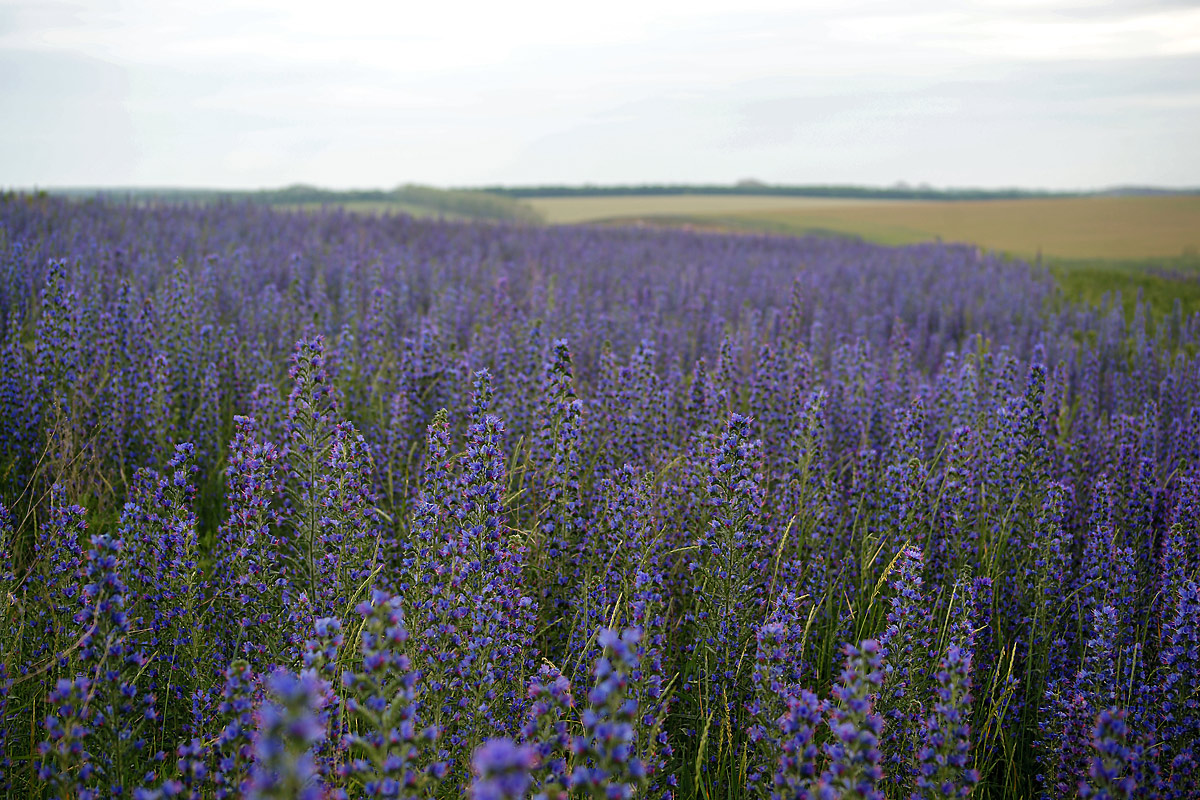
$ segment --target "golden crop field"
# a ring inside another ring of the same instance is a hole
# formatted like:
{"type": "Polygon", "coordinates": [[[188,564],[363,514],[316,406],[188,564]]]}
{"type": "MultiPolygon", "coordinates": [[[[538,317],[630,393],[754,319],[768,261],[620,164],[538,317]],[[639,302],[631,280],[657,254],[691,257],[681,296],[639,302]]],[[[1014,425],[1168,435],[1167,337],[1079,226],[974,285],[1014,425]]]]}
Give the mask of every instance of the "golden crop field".
{"type": "Polygon", "coordinates": [[[908,201],[885,201],[838,198],[786,197],[759,195],[680,195],[649,195],[562,197],[538,197],[525,199],[546,221],[555,224],[569,224],[634,218],[677,217],[683,216],[722,217],[734,214],[747,214],[764,215],[820,209],[838,209],[866,204],[885,205],[908,201]]]}
{"type": "Polygon", "coordinates": [[[551,224],[632,220],[682,222],[728,228],[793,233],[824,231],[856,235],[886,244],[903,244],[938,239],[973,243],[986,248],[1018,255],[1079,259],[1134,259],[1177,256],[1200,249],[1200,195],[1152,196],[1115,196],[973,201],[905,201],[756,196],[682,195],[546,198],[526,200],[551,224]]]}

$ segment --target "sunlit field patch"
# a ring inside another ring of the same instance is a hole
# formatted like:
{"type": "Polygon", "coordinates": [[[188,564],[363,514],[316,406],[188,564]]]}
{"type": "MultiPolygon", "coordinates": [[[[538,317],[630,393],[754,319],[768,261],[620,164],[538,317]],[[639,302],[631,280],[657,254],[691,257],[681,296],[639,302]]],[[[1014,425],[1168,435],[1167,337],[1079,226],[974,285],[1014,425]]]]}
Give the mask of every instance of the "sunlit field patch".
{"type": "Polygon", "coordinates": [[[716,195],[532,198],[525,200],[551,222],[587,222],[642,219],[671,219],[736,229],[795,234],[824,231],[858,236],[884,244],[908,244],[934,240],[967,243],[1028,258],[1039,256],[1079,259],[1138,259],[1195,255],[1200,247],[1200,195],[1156,196],[1105,196],[942,201],[716,195]]]}

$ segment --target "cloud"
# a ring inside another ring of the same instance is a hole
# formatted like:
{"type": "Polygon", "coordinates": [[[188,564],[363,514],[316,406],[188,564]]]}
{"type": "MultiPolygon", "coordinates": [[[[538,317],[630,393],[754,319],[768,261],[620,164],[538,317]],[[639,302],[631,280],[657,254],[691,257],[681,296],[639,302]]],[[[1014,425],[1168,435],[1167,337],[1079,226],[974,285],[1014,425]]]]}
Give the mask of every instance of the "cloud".
{"type": "Polygon", "coordinates": [[[890,182],[902,168],[965,183],[988,183],[1013,173],[1041,186],[1068,180],[1094,186],[1127,179],[1129,142],[1172,154],[1172,183],[1200,183],[1200,157],[1189,143],[1200,108],[1200,9],[1186,3],[984,2],[916,2],[901,13],[881,2],[617,2],[600,7],[553,2],[408,4],[276,2],[0,2],[0,56],[10,68],[0,79],[0,103],[29,124],[0,126],[0,185],[79,183],[84,176],[108,176],[107,181],[257,185],[303,180],[334,185],[386,185],[410,179],[444,183],[646,180],[723,180],[754,174],[777,180],[809,174],[890,182]],[[97,120],[92,141],[52,132],[61,117],[97,120]],[[981,151],[940,166],[935,153],[915,159],[934,140],[948,153],[981,151]],[[1022,144],[1008,149],[990,133],[1001,128],[1022,144]],[[16,144],[39,149],[35,158],[14,156],[16,144]],[[82,169],[101,150],[109,167],[82,169]],[[63,92],[65,75],[87,89],[63,92]],[[1039,143],[1032,130],[1062,131],[1039,143]],[[104,85],[89,84],[91,68],[104,85]]]}

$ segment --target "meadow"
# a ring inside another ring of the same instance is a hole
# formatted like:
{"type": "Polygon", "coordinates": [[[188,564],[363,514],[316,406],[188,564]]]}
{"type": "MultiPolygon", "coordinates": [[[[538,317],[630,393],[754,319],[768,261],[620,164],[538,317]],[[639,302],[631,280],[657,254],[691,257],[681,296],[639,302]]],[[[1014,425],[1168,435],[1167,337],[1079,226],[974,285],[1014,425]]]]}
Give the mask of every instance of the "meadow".
{"type": "Polygon", "coordinates": [[[931,242],[888,247],[854,238],[426,219],[325,208],[291,212],[249,202],[131,203],[6,194],[0,204],[0,784],[9,798],[770,798],[1194,798],[1200,795],[1200,528],[1200,316],[1112,294],[1079,303],[1045,267],[971,246],[931,242]]]}

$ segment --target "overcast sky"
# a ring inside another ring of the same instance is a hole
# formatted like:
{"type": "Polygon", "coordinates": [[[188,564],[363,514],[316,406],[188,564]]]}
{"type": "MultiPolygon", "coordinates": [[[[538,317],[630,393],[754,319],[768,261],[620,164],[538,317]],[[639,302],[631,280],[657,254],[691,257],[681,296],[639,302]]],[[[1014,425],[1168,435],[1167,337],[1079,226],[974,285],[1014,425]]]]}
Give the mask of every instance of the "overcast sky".
{"type": "Polygon", "coordinates": [[[1012,0],[981,2],[775,2],[771,0],[452,2],[172,0],[0,0],[0,187],[125,185],[253,188],[305,182],[334,187],[389,187],[406,182],[452,185],[567,183],[727,182],[750,177],[777,183],[931,184],[938,186],[1081,188],[1129,184],[1200,187],[1200,2],[1012,0]]]}

